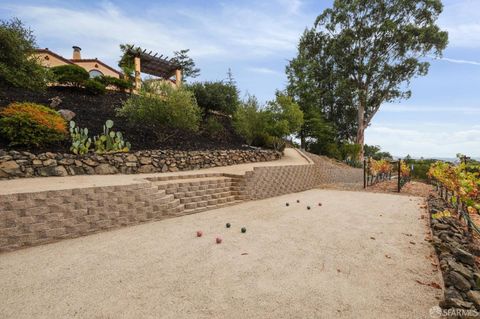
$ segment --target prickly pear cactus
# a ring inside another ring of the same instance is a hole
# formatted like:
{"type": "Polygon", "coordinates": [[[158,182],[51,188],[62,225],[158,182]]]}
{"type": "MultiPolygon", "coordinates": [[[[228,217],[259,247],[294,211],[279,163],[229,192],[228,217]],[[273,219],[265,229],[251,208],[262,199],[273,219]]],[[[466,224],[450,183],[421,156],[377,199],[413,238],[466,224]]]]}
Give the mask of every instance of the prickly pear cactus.
{"type": "Polygon", "coordinates": [[[102,153],[123,152],[127,152],[131,149],[131,144],[124,141],[122,133],[111,130],[114,124],[113,120],[107,120],[103,128],[103,134],[94,138],[95,150],[96,153],[102,153]]]}
{"type": "Polygon", "coordinates": [[[88,129],[86,128],[80,129],[82,128],[77,127],[75,121],[70,121],[69,125],[69,129],[71,137],[72,143],[70,149],[74,154],[80,155],[85,154],[89,151],[91,144],[91,140],[88,136],[88,129]]]}

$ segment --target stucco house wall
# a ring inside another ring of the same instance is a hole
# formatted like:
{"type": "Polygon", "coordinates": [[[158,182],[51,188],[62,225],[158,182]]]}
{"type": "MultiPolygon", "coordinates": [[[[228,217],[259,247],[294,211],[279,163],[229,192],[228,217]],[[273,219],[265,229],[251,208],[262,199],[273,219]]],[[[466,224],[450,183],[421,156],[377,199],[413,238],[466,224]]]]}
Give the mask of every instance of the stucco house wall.
{"type": "Polygon", "coordinates": [[[44,66],[48,68],[63,65],[74,64],[79,66],[83,68],[88,72],[95,70],[101,72],[103,75],[110,76],[117,78],[121,78],[121,73],[112,67],[97,59],[82,59],[79,52],[79,47],[73,54],[73,59],[67,59],[46,48],[47,49],[39,49],[35,52],[33,56],[44,66]]]}
{"type": "Polygon", "coordinates": [[[106,65],[102,62],[98,60],[92,59],[86,59],[84,60],[72,60],[73,63],[79,66],[80,66],[89,72],[93,70],[95,70],[100,71],[103,75],[110,76],[117,78],[120,78],[120,73],[112,68],[106,65]]]}

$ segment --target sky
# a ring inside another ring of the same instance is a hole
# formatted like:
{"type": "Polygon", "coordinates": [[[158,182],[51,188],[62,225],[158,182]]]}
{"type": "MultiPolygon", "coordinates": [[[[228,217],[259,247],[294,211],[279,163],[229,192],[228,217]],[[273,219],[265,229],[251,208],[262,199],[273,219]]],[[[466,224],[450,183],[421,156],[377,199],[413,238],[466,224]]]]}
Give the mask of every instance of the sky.
{"type": "MultiPolygon", "coordinates": [[[[120,1],[0,0],[0,19],[19,18],[34,31],[39,47],[51,49],[67,58],[71,57],[73,45],[81,46],[83,58],[97,58],[116,68],[120,54],[119,43],[130,43],[172,57],[174,51],[189,48],[191,56],[201,70],[201,76],[195,80],[222,80],[226,78],[227,69],[231,69],[242,95],[253,94],[261,101],[267,101],[273,98],[276,90],[286,88],[285,65],[296,55],[298,42],[303,30],[312,26],[316,17],[326,8],[332,5],[332,0],[208,1],[200,0],[154,1],[148,0],[120,1]]],[[[410,85],[413,94],[409,100],[383,105],[366,131],[366,143],[380,146],[396,156],[435,157],[454,157],[457,152],[480,158],[480,0],[444,0],[444,10],[438,22],[441,28],[449,32],[449,44],[441,59],[429,58],[431,64],[428,76],[414,79],[410,85]]]]}

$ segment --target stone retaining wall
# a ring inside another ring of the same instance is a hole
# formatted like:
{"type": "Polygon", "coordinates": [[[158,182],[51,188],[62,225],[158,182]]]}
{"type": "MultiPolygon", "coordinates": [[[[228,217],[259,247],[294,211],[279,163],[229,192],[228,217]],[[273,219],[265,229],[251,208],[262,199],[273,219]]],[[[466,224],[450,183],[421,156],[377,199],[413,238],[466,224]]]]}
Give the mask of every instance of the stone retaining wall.
{"type": "Polygon", "coordinates": [[[0,150],[0,179],[43,176],[66,176],[71,175],[114,174],[150,173],[161,172],[171,172],[248,163],[277,160],[281,157],[281,153],[271,150],[259,150],[255,149],[249,150],[237,149],[239,150],[207,151],[191,151],[187,152],[168,150],[140,151],[132,153],[119,153],[102,155],[92,154],[77,156],[72,154],[50,153],[44,153],[36,155],[28,152],[6,151],[0,150]]]}
{"type": "Polygon", "coordinates": [[[454,208],[449,207],[450,205],[440,197],[430,194],[427,201],[430,218],[430,223],[432,231],[432,243],[437,254],[445,285],[444,293],[444,297],[438,305],[446,311],[467,310],[472,315],[464,318],[477,317],[480,310],[480,270],[477,266],[476,261],[480,255],[480,251],[477,240],[465,229],[465,225],[460,219],[454,208]],[[446,210],[450,214],[443,214],[446,210]]]}

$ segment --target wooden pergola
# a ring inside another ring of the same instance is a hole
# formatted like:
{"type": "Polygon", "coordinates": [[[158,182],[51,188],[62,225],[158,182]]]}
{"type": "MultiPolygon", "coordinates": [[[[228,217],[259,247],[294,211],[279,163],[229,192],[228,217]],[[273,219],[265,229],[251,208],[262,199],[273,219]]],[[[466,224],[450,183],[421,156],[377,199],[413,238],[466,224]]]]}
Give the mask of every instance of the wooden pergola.
{"type": "Polygon", "coordinates": [[[169,81],[172,76],[175,76],[175,84],[178,88],[182,82],[182,74],[181,67],[177,61],[173,58],[164,57],[156,53],[152,55],[152,51],[147,53],[145,49],[142,50],[140,47],[134,47],[133,45],[128,48],[127,53],[134,58],[135,74],[135,89],[139,90],[141,86],[141,79],[140,74],[143,73],[159,77],[169,81]]]}

